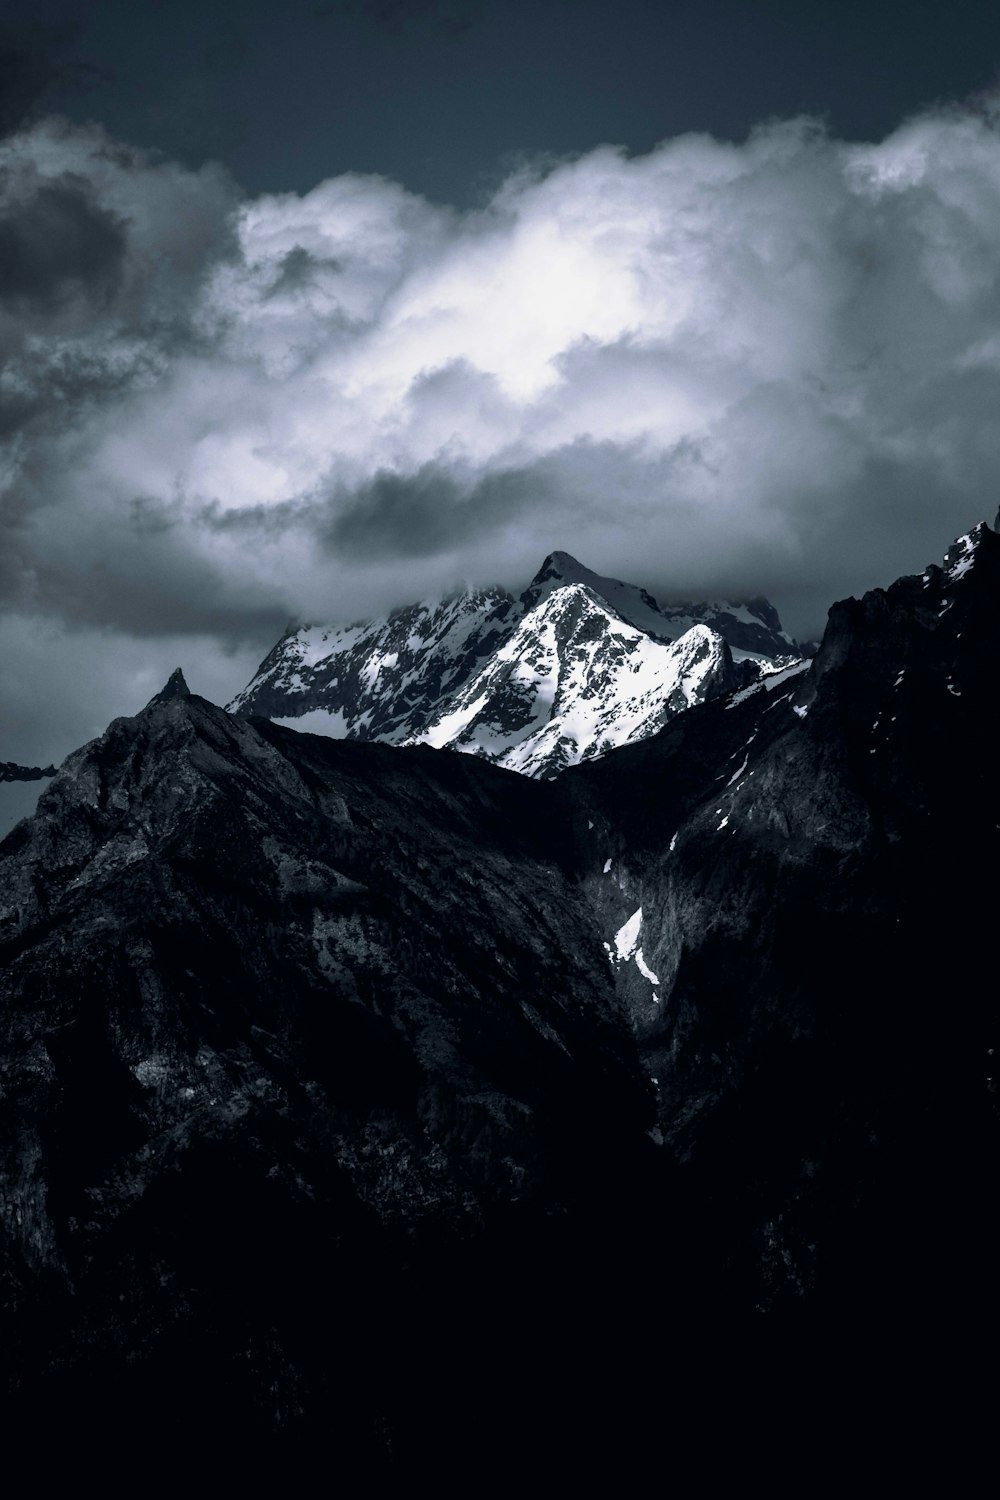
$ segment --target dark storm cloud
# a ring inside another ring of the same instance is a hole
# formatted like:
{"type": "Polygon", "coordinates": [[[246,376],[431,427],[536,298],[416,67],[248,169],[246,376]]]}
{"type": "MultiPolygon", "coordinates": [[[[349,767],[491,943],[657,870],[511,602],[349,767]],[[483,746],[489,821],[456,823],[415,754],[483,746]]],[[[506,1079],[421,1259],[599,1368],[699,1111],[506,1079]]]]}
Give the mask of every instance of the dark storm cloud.
{"type": "Polygon", "coordinates": [[[464,483],[438,464],[426,464],[410,476],[382,471],[330,508],[333,513],[328,525],[318,524],[319,535],[334,555],[370,562],[391,558],[426,557],[452,551],[471,541],[478,543],[515,520],[524,509],[544,498],[546,488],[540,474],[527,470],[501,470],[464,483]]]}
{"type": "Polygon", "coordinates": [[[257,580],[220,568],[216,558],[201,545],[196,525],[160,505],[137,499],[122,517],[62,517],[66,536],[32,558],[32,603],[50,616],[60,618],[68,624],[120,629],[135,637],[209,634],[228,639],[266,639],[278,633],[289,612],[278,590],[262,588],[257,580]]]}
{"type": "Polygon", "coordinates": [[[277,276],[265,294],[267,298],[284,296],[302,291],[316,284],[317,273],[324,268],[335,272],[341,269],[336,260],[320,261],[300,245],[296,245],[284,254],[277,269],[277,276]]]}
{"type": "MultiPolygon", "coordinates": [[[[236,192],[217,168],[191,174],[116,143],[96,128],[77,130],[60,121],[47,121],[0,144],[0,360],[0,432],[9,435],[21,427],[73,426],[87,409],[155,378],[171,351],[205,342],[206,328],[190,316],[206,269],[217,265],[233,247],[231,214],[236,192]]],[[[22,455],[27,475],[48,457],[40,450],[22,455]]]]}
{"type": "Polygon", "coordinates": [[[70,173],[38,183],[23,197],[7,194],[5,181],[0,181],[0,305],[26,316],[56,312],[77,295],[105,306],[120,284],[126,250],[126,232],[121,219],[96,201],[92,184],[70,173]]]}
{"type": "Polygon", "coordinates": [[[46,121],[0,144],[0,608],[22,617],[25,611],[78,628],[110,624],[135,633],[202,630],[266,632],[278,615],[261,597],[245,598],[196,550],[182,542],[144,543],[118,496],[113,504],[87,466],[97,443],[117,437],[128,447],[128,404],[164,382],[173,359],[217,347],[217,335],[197,313],[204,276],[217,270],[234,244],[231,215],[236,199],[230,182],[216,168],[192,174],[113,142],[97,128],[76,130],[59,121],[46,121]]]}
{"type": "MultiPolygon", "coordinates": [[[[453,471],[439,463],[427,463],[411,474],[382,470],[355,486],[336,485],[327,493],[321,485],[315,493],[293,501],[223,511],[216,503],[203,506],[192,518],[193,524],[219,536],[230,536],[246,547],[275,543],[297,531],[312,539],[333,564],[349,560],[366,566],[415,559],[432,559],[470,543],[476,544],[515,522],[522,512],[544,499],[554,500],[547,463],[479,475],[453,471]]],[[[164,531],[173,525],[164,506],[136,501],[133,508],[133,524],[147,534],[164,531]]]]}

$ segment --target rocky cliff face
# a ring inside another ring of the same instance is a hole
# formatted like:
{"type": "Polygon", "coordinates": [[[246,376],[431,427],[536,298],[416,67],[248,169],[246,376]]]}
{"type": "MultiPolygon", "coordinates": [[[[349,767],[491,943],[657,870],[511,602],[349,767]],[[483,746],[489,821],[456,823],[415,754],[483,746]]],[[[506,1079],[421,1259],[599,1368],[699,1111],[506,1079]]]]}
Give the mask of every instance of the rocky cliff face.
{"type": "MultiPolygon", "coordinates": [[[[835,607],[817,659],[693,706],[647,738],[546,781],[518,776],[471,756],[325,739],[214,709],[174,679],[146,710],[70,756],[28,819],[0,845],[1,1268],[11,1408],[148,1422],[314,1438],[364,1462],[406,1463],[447,1411],[463,1454],[509,1430],[501,1395],[533,1389],[543,1404],[582,1371],[637,1369],[638,1352],[656,1348],[661,1382],[690,1368],[677,1353],[683,1327],[714,1349],[708,1330],[756,1311],[916,1324],[973,1313],[994,1298],[997,1131],[991,875],[1000,838],[994,704],[1000,649],[1000,537],[982,526],[950,548],[943,566],[835,607]]],[[[569,620],[586,585],[546,596],[569,620]]]]}
{"type": "Polygon", "coordinates": [[[326,740],[235,717],[188,694],[179,673],[147,708],[69,758],[29,819],[0,846],[0,1266],[8,1314],[4,1342],[15,1399],[94,1412],[89,1397],[139,1423],[179,1401],[186,1421],[233,1422],[236,1431],[322,1429],[329,1402],[348,1414],[340,1441],[379,1446],[364,1374],[398,1320],[429,1318],[434,1338],[463,1316],[480,1275],[508,1280],[529,1245],[537,1252],[564,1219],[582,1229],[652,1150],[653,1100],[616,998],[598,932],[577,890],[570,839],[550,815],[544,787],[464,757],[326,740]]]}
{"type": "Polygon", "coordinates": [[[987,1264],[996,1249],[991,1180],[999,1147],[994,1057],[999,1016],[991,980],[993,880],[1000,838],[995,701],[1000,648],[1000,537],[982,525],[949,549],[943,566],[834,607],[819,655],[809,669],[687,714],[654,739],[562,777],[559,787],[591,844],[588,879],[648,1072],[657,1080],[659,1134],[696,1179],[712,1183],[720,1237],[753,1272],[754,1300],[763,1308],[804,1300],[916,1317],[921,1303],[992,1299],[987,1264]]]}
{"type": "Polygon", "coordinates": [[[577,898],[568,842],[546,813],[539,789],[450,756],[333,743],[231,716],[185,691],[179,674],[137,719],[116,721],[103,738],[71,756],[37,810],[1,847],[3,987],[18,1044],[5,1052],[5,1099],[19,1098],[21,1144],[6,1180],[19,1183],[4,1205],[7,1232],[28,1265],[62,1260],[82,1225],[52,1194],[44,1171],[22,1176],[26,1163],[43,1161],[66,1081],[51,1044],[101,1112],[97,1078],[117,1078],[120,1125],[88,1154],[85,1120],[75,1122],[73,1152],[101,1180],[100,1195],[109,1222],[129,1213],[169,1158],[175,1166],[206,1128],[243,1138],[257,1110],[296,1109],[287,1088],[306,1089],[310,1132],[321,1117],[325,1151],[342,1131],[339,1166],[361,1203],[391,1221],[480,1219],[495,1207],[561,1192],[547,1177],[556,1143],[642,1117],[641,1091],[626,1105],[638,1076],[596,931],[577,898]],[[80,1015],[81,995],[100,991],[100,1017],[80,1015]],[[551,1100],[548,1059],[567,1087],[551,1100]],[[24,1013],[26,995],[45,996],[44,1007],[24,1013]],[[30,1114],[38,1148],[23,1153],[30,1114]],[[85,1082],[84,1051],[93,1045],[93,1075],[85,1082]]]}

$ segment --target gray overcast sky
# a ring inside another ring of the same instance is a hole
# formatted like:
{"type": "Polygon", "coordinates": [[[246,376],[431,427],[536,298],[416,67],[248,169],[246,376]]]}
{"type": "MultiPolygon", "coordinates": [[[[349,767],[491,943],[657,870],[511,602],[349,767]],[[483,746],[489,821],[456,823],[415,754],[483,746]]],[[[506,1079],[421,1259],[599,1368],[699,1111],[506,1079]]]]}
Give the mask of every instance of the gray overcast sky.
{"type": "Polygon", "coordinates": [[[44,764],[140,706],[179,663],[195,689],[222,701],[239,688],[289,618],[355,618],[464,581],[522,584],[553,547],[668,596],[769,593],[797,634],[819,631],[829,602],[921,566],[971,523],[996,513],[1000,382],[1000,21],[994,5],[616,0],[344,0],[211,6],[191,0],[0,3],[0,759],[44,764]]]}

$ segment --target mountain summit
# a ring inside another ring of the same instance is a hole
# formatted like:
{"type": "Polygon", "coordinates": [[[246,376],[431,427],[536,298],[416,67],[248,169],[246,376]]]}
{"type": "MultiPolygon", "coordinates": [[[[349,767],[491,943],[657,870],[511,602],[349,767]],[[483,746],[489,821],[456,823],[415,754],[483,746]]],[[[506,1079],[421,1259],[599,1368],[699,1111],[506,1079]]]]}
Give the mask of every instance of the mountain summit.
{"type": "Polygon", "coordinates": [[[551,552],[519,599],[499,588],[475,590],[402,608],[383,618],[341,627],[308,626],[288,632],[263,662],[251,682],[229,705],[232,712],[260,715],[335,738],[376,739],[395,744],[425,744],[471,753],[529,775],[546,776],[653,732],[691,704],[730,691],[789,663],[796,649],[767,600],[661,606],[647,590],[592,572],[567,552],[551,552]]]}
{"type": "Polygon", "coordinates": [[[190,698],[190,692],[182,670],[179,666],[171,675],[163,689],[150,700],[150,706],[180,698],[190,698]]]}
{"type": "Polygon", "coordinates": [[[678,712],[745,684],[748,676],[737,668],[723,636],[703,625],[694,626],[675,641],[654,638],[629,623],[587,586],[576,582],[555,587],[526,613],[508,639],[432,718],[414,742],[472,752],[527,775],[552,776],[568,765],[595,758],[622,744],[653,734],[678,712]]]}
{"type": "Polygon", "coordinates": [[[566,552],[557,550],[548,556],[520,599],[529,611],[556,589],[571,584],[583,585],[608,604],[627,622],[655,638],[673,641],[697,624],[706,625],[722,636],[733,650],[773,659],[797,654],[795,642],[782,628],[777,611],[766,599],[758,598],[743,602],[725,601],[661,605],[646,589],[595,573],[566,552]]]}

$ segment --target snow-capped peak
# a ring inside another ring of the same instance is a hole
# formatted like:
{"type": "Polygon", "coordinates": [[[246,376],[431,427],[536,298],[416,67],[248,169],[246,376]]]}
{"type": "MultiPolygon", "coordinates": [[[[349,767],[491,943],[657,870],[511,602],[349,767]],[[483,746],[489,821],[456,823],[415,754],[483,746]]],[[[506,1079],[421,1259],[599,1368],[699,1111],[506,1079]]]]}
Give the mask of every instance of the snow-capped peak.
{"type": "Polygon", "coordinates": [[[585,567],[567,552],[557,551],[548,555],[521,598],[526,610],[534,609],[555,590],[570,584],[582,585],[607,602],[624,619],[641,631],[663,639],[674,639],[680,632],[673,627],[653,596],[643,589],[616,579],[600,575],[585,567]]]}
{"type": "Polygon", "coordinates": [[[547,775],[653,733],[678,712],[737,685],[731,652],[723,639],[704,625],[695,627],[676,642],[656,640],[626,621],[589,587],[578,583],[559,585],[523,618],[509,639],[467,684],[443,713],[412,741],[474,753],[526,774],[547,775]]]}
{"type": "Polygon", "coordinates": [[[710,604],[661,607],[646,590],[593,572],[565,551],[551,552],[519,600],[499,587],[469,591],[396,609],[386,617],[342,626],[311,625],[288,630],[261,665],[252,682],[229,704],[232,712],[263,715],[296,728],[341,737],[444,746],[482,755],[529,774],[544,775],[655,731],[666,719],[708,696],[746,685],[747,677],[787,656],[788,644],[774,610],[763,600],[748,605],[710,604]]]}
{"type": "Polygon", "coordinates": [[[985,523],[980,523],[968,533],[958,538],[944,555],[944,572],[951,581],[956,581],[970,571],[974,565],[988,528],[985,523]]]}
{"type": "Polygon", "coordinates": [[[549,554],[521,598],[526,610],[534,608],[555,589],[574,583],[586,586],[612,606],[619,615],[641,631],[663,640],[675,640],[697,624],[704,624],[721,634],[733,649],[745,656],[773,659],[795,653],[795,643],[782,628],[777,612],[767,600],[760,598],[737,602],[724,600],[662,604],[647,590],[591,571],[566,551],[556,551],[549,554]]]}

